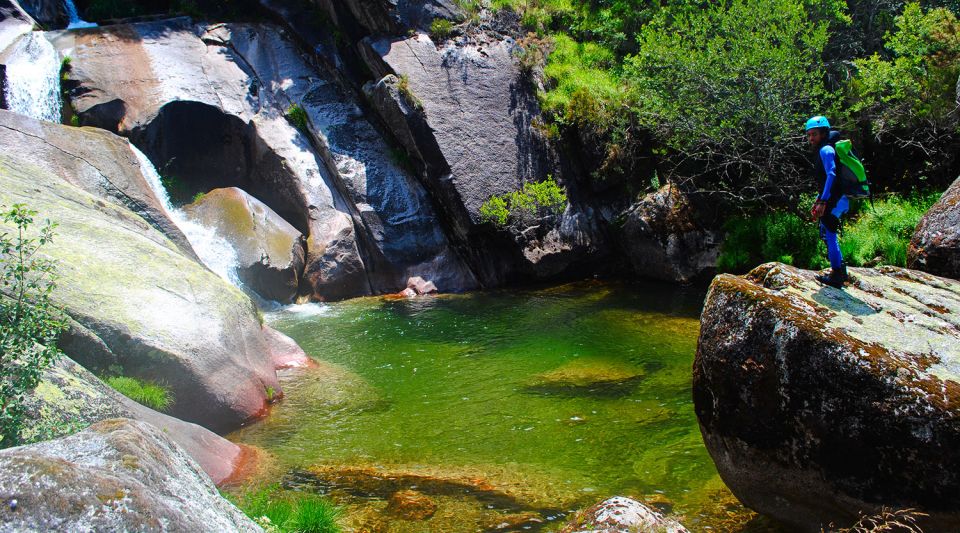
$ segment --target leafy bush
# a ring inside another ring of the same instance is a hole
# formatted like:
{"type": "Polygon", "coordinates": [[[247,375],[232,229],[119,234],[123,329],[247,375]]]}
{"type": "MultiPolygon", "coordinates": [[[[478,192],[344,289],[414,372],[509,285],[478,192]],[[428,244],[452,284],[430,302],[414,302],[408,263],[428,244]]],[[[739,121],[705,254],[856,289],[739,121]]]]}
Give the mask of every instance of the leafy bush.
{"type": "Polygon", "coordinates": [[[816,68],[827,41],[829,21],[813,19],[802,0],[735,0],[707,4],[704,8],[663,9],[638,33],[639,52],[626,60],[624,75],[634,93],[640,123],[659,135],[676,156],[674,167],[683,164],[691,173],[698,188],[726,193],[742,202],[799,190],[804,184],[805,168],[800,164],[805,148],[799,138],[802,124],[812,113],[828,110],[828,95],[824,86],[822,69],[816,68]]]}
{"type": "Polygon", "coordinates": [[[549,176],[545,181],[524,183],[520,190],[492,197],[485,201],[480,208],[481,220],[501,228],[509,226],[518,227],[547,216],[560,214],[567,203],[567,197],[553,178],[549,176]]]}
{"type": "Polygon", "coordinates": [[[154,410],[163,411],[169,407],[173,400],[173,395],[169,390],[160,385],[137,379],[132,377],[120,376],[112,376],[105,379],[105,382],[117,391],[131,399],[154,410]]]}
{"type": "Polygon", "coordinates": [[[878,54],[856,60],[857,74],[849,86],[848,95],[852,110],[871,123],[874,135],[881,135],[891,129],[924,128],[931,123],[938,124],[949,118],[955,122],[956,100],[956,84],[960,70],[960,23],[951,11],[941,8],[924,11],[917,2],[906,5],[902,14],[896,18],[896,32],[887,35],[885,44],[892,57],[886,58],[878,54]]]}
{"type": "Polygon", "coordinates": [[[308,533],[337,533],[341,530],[336,521],[342,516],[342,509],[336,506],[326,499],[318,495],[285,490],[276,485],[252,489],[237,495],[226,496],[248,516],[269,531],[308,533]]]}
{"type": "Polygon", "coordinates": [[[430,25],[430,32],[431,38],[435,41],[444,41],[451,35],[454,25],[451,21],[443,18],[435,18],[430,25]]]}
{"type": "Polygon", "coordinates": [[[309,133],[308,126],[308,117],[306,111],[299,104],[293,103],[285,110],[285,116],[292,125],[305,134],[309,133]]]}
{"type": "Polygon", "coordinates": [[[55,263],[37,256],[38,251],[53,239],[55,226],[48,219],[35,237],[28,237],[36,213],[22,204],[16,204],[1,214],[5,225],[14,225],[12,231],[0,234],[0,448],[20,444],[25,412],[24,399],[39,383],[43,373],[62,353],[56,348],[57,337],[66,328],[62,310],[51,301],[50,297],[56,285],[55,263]]]}
{"type": "Polygon", "coordinates": [[[906,266],[907,252],[908,245],[919,221],[926,212],[939,198],[940,194],[926,194],[903,198],[893,197],[876,202],[873,208],[865,209],[859,217],[843,231],[840,241],[841,250],[848,264],[859,266],[882,264],[906,266]]]}

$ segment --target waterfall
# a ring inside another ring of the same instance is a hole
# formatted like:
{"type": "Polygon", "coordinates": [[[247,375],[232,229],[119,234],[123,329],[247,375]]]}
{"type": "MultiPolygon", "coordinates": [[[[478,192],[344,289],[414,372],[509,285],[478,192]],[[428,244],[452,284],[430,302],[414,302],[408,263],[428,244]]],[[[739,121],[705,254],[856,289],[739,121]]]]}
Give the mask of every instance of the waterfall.
{"type": "Polygon", "coordinates": [[[77,8],[72,0],[64,0],[64,4],[69,20],[67,29],[75,29],[95,27],[97,26],[97,24],[88,22],[80,19],[77,8]]]}
{"type": "Polygon", "coordinates": [[[41,32],[31,32],[22,36],[10,47],[7,57],[4,90],[8,109],[12,111],[38,119],[57,123],[61,122],[60,71],[59,56],[51,43],[46,40],[41,32]]]}
{"type": "Polygon", "coordinates": [[[241,283],[236,272],[238,262],[237,253],[231,244],[217,234],[213,228],[209,228],[188,219],[183,211],[174,207],[155,167],[141,151],[131,144],[131,148],[140,162],[141,170],[144,176],[168,215],[175,224],[185,235],[199,258],[210,270],[229,282],[239,287],[241,283]]]}

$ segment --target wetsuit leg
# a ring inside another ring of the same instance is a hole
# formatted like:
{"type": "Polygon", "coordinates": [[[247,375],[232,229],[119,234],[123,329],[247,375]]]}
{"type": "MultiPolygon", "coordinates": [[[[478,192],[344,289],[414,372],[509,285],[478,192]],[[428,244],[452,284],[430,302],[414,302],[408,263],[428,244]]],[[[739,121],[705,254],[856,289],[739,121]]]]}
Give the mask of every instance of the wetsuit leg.
{"type": "Polygon", "coordinates": [[[825,241],[828,252],[828,258],[833,269],[838,269],[842,267],[843,263],[843,257],[839,246],[838,235],[840,223],[840,218],[849,210],[849,200],[843,195],[839,200],[834,208],[827,214],[821,218],[820,225],[821,238],[825,241]]]}

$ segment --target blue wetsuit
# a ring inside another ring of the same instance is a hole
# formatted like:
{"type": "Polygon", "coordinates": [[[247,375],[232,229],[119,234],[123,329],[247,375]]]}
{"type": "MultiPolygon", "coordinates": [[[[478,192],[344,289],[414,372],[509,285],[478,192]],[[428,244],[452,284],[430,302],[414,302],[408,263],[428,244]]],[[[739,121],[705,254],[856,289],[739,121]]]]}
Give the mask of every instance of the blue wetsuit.
{"type": "MultiPolygon", "coordinates": [[[[834,147],[830,144],[825,144],[819,149],[819,154],[825,174],[825,182],[819,199],[827,203],[825,215],[820,219],[820,235],[826,244],[828,252],[828,258],[833,269],[838,269],[842,267],[843,259],[838,240],[838,232],[841,218],[849,209],[849,199],[840,193],[837,177],[836,154],[834,147]]],[[[831,132],[830,140],[840,135],[836,132],[831,132]]]]}

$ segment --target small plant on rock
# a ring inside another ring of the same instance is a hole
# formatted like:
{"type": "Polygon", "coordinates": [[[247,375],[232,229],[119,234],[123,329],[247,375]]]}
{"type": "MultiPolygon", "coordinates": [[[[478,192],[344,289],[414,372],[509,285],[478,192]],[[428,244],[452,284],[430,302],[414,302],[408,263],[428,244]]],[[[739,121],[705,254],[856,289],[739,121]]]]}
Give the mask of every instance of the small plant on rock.
{"type": "Polygon", "coordinates": [[[55,263],[38,255],[38,251],[52,240],[56,225],[47,220],[35,237],[28,237],[36,213],[22,204],[14,204],[10,209],[2,212],[2,222],[9,228],[12,224],[13,230],[0,233],[0,448],[20,444],[25,414],[24,398],[40,383],[44,371],[63,354],[55,347],[58,336],[66,327],[62,310],[50,300],[56,280],[55,263]]]}
{"type": "Polygon", "coordinates": [[[564,192],[552,177],[548,176],[545,181],[524,183],[520,190],[491,197],[482,204],[480,208],[481,221],[491,223],[500,228],[513,227],[517,228],[543,218],[558,215],[562,212],[567,202],[567,198],[564,192]]]}
{"type": "Polygon", "coordinates": [[[237,495],[225,495],[249,517],[267,530],[283,533],[289,532],[318,533],[339,533],[340,528],[337,522],[343,511],[327,499],[319,495],[285,490],[278,485],[271,485],[257,489],[249,489],[237,495]]]}
{"type": "Polygon", "coordinates": [[[292,125],[305,134],[309,133],[308,126],[308,117],[306,111],[298,104],[291,104],[286,110],[285,115],[292,125]]]}

